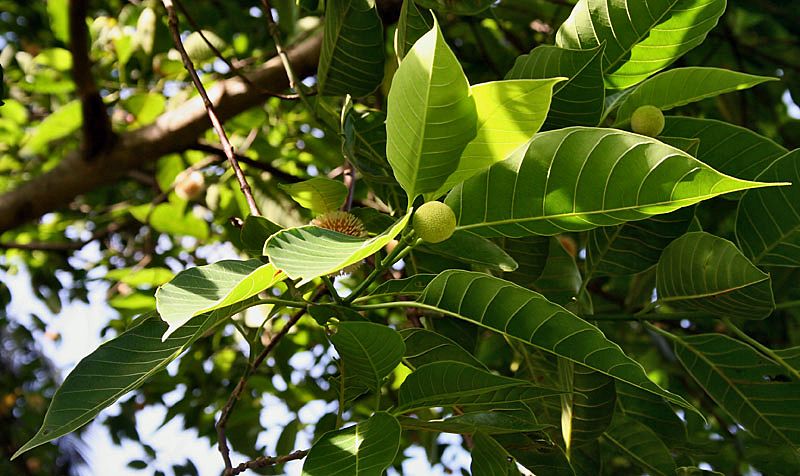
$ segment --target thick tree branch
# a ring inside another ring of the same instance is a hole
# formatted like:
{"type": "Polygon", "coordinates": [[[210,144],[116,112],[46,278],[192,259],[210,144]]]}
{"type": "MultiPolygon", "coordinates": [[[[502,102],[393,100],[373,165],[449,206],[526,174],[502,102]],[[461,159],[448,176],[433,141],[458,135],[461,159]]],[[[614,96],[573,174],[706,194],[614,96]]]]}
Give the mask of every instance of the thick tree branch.
{"type": "MultiPolygon", "coordinates": [[[[151,125],[120,135],[115,147],[105,152],[93,162],[83,161],[79,152],[68,154],[55,168],[0,196],[0,232],[12,229],[20,225],[66,205],[77,196],[91,191],[101,186],[112,184],[132,169],[137,168],[164,155],[185,150],[194,144],[210,124],[201,97],[195,97],[181,106],[162,115],[151,125]]],[[[209,90],[209,98],[214,105],[219,119],[225,121],[248,109],[262,104],[269,96],[261,91],[250,86],[240,78],[236,77],[218,83],[209,90]]],[[[287,53],[298,76],[304,77],[314,73],[318,63],[321,35],[316,35],[289,49],[287,53]]],[[[281,90],[289,86],[280,57],[274,57],[258,70],[248,74],[250,81],[260,89],[281,90]]]]}
{"type": "Polygon", "coordinates": [[[88,4],[88,0],[69,0],[69,46],[72,56],[72,75],[82,107],[82,114],[83,118],[82,129],[83,136],[82,149],[83,158],[88,161],[92,161],[113,145],[115,136],[111,128],[111,123],[104,104],[91,73],[91,61],[89,57],[89,43],[88,28],[86,23],[88,4]]]}

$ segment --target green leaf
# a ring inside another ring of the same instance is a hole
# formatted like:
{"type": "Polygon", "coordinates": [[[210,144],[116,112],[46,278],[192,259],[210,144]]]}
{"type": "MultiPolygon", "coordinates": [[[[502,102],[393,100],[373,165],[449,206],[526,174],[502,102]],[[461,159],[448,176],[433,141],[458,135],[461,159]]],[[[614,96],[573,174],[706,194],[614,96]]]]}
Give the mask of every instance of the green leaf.
{"type": "Polygon", "coordinates": [[[615,380],[605,375],[564,359],[559,359],[559,371],[563,388],[569,392],[561,396],[561,424],[562,434],[568,455],[572,449],[595,441],[604,433],[611,423],[616,401],[615,380]]]}
{"type": "Polygon", "coordinates": [[[550,238],[543,236],[532,236],[521,238],[501,238],[497,239],[505,251],[519,264],[515,271],[503,274],[504,279],[511,281],[524,287],[531,288],[542,274],[545,268],[548,258],[550,246],[550,238]]]}
{"type": "Polygon", "coordinates": [[[729,241],[704,232],[690,232],[673,241],[663,252],[656,271],[656,284],[659,301],[680,309],[712,313],[728,317],[739,317],[747,319],[759,319],[767,317],[775,307],[772,293],[770,276],[756,267],[729,241]]]}
{"type": "Polygon", "coordinates": [[[664,248],[687,231],[694,216],[694,208],[686,207],[664,215],[658,215],[649,219],[631,222],[612,227],[600,227],[590,231],[587,237],[587,247],[586,276],[620,276],[636,274],[649,268],[657,263],[664,248]]]}
{"type": "Polygon", "coordinates": [[[506,75],[506,79],[535,79],[559,77],[568,77],[567,81],[555,85],[551,105],[543,129],[547,130],[579,125],[594,126],[600,122],[604,107],[605,90],[602,69],[603,45],[592,49],[578,50],[560,48],[549,45],[542,45],[535,48],[527,55],[522,55],[517,58],[513,67],[506,75]]]}
{"type": "Polygon", "coordinates": [[[694,467],[687,467],[685,466],[677,468],[676,476],[726,476],[722,473],[718,472],[709,470],[705,470],[694,467]]]}
{"type": "Polygon", "coordinates": [[[694,157],[698,155],[701,140],[697,138],[667,137],[662,135],[658,137],[659,140],[666,144],[679,149],[694,157]]]}
{"type": "Polygon", "coordinates": [[[337,210],[344,204],[348,194],[348,189],[342,182],[322,177],[315,177],[305,181],[291,184],[279,184],[280,188],[284,190],[299,204],[303,207],[317,213],[324,213],[337,210]]]}
{"type": "Polygon", "coordinates": [[[477,128],[475,137],[467,145],[460,157],[457,168],[435,192],[427,196],[432,200],[443,195],[457,184],[488,168],[493,164],[506,159],[516,150],[525,145],[542,126],[549,110],[553,87],[566,78],[554,78],[552,79],[524,79],[489,82],[472,86],[470,92],[475,104],[477,115],[477,128]]]}
{"type": "Polygon", "coordinates": [[[517,262],[501,248],[494,243],[473,233],[465,231],[456,231],[449,239],[438,243],[425,243],[419,248],[424,251],[456,259],[463,262],[475,264],[489,269],[508,272],[513,271],[518,267],[517,262]]]}
{"type": "Polygon", "coordinates": [[[513,457],[496,441],[492,437],[481,431],[477,431],[473,436],[472,461],[470,468],[472,476],[519,476],[520,474],[513,457]]]}
{"type": "Polygon", "coordinates": [[[384,72],[384,45],[382,24],[373,0],[327,0],[325,11],[325,25],[318,69],[319,94],[330,95],[342,95],[349,94],[355,97],[365,96],[375,90],[382,81],[384,72]]]}
{"type": "Polygon", "coordinates": [[[700,140],[699,149],[694,156],[702,162],[723,173],[749,180],[755,179],[776,159],[786,154],[788,150],[769,139],[747,129],[721,121],[700,118],[667,116],[662,136],[700,140]]]}
{"type": "Polygon", "coordinates": [[[141,126],[154,122],[157,117],[164,112],[166,105],[166,99],[162,94],[150,93],[139,93],[131,96],[122,101],[122,106],[136,118],[136,125],[141,126]]]}
{"type": "Polygon", "coordinates": [[[174,273],[169,269],[161,267],[148,267],[143,269],[127,268],[122,268],[114,269],[106,273],[105,279],[110,280],[115,280],[129,285],[135,287],[139,287],[147,285],[152,286],[158,286],[164,284],[169,281],[174,277],[174,273]]]}
{"type": "Polygon", "coordinates": [[[482,236],[522,237],[533,234],[551,235],[570,231],[575,232],[637,220],[668,212],[729,192],[774,185],[737,179],[717,172],[684,152],[647,137],[612,129],[575,127],[541,133],[534,137],[525,154],[499,163],[455,188],[446,199],[458,218],[458,229],[470,230],[482,236]]]}
{"type": "Polygon", "coordinates": [[[286,275],[279,271],[271,264],[263,264],[258,258],[246,261],[224,260],[208,265],[191,268],[180,273],[170,282],[160,287],[156,293],[157,308],[161,318],[170,326],[162,338],[165,339],[195,316],[226,307],[250,299],[262,291],[285,279],[286,275]]]}
{"type": "Polygon", "coordinates": [[[153,208],[150,204],[143,205],[131,208],[129,211],[137,220],[144,224],[148,224],[158,231],[169,234],[191,236],[203,240],[208,239],[209,233],[208,223],[203,219],[197,216],[190,210],[185,210],[184,204],[168,203],[160,203],[153,208]]]}
{"type": "Polygon", "coordinates": [[[246,217],[240,233],[240,237],[244,251],[253,256],[262,256],[264,245],[267,239],[273,234],[283,229],[281,226],[274,223],[266,218],[259,216],[250,215],[246,217]]]}
{"type": "Polygon", "coordinates": [[[787,380],[783,368],[744,343],[720,334],[704,334],[682,337],[673,336],[676,356],[687,371],[715,402],[739,423],[756,436],[777,444],[789,444],[795,447],[800,446],[800,382],[787,380]]]}
{"type": "Polygon", "coordinates": [[[449,338],[436,332],[420,328],[401,329],[400,334],[404,340],[405,346],[404,362],[412,369],[428,364],[447,360],[459,362],[473,366],[477,368],[486,370],[485,365],[465,349],[449,338]]]}
{"type": "Polygon", "coordinates": [[[420,194],[437,190],[443,185],[448,176],[456,170],[460,156],[469,141],[475,137],[476,109],[474,100],[470,95],[469,85],[459,62],[445,42],[434,17],[434,27],[416,42],[396,71],[388,97],[387,134],[387,157],[397,179],[409,197],[409,204],[420,194]]]}
{"type": "Polygon", "coordinates": [[[793,182],[791,186],[778,188],[766,193],[747,192],[740,200],[736,215],[736,233],[737,241],[745,255],[756,264],[767,266],[800,266],[800,148],[778,159],[758,176],[766,179],[779,178],[793,182]]]}
{"type": "Polygon", "coordinates": [[[570,16],[560,27],[556,36],[556,45],[564,48],[589,49],[605,43],[603,69],[607,87],[615,89],[623,89],[638,83],[657,71],[665,68],[678,58],[703,42],[709,31],[715,27],[726,6],[726,0],[645,0],[634,2],[611,2],[607,0],[580,0],[574,8],[570,16]]]}
{"type": "Polygon", "coordinates": [[[302,476],[380,476],[392,464],[400,444],[401,428],[395,417],[383,412],[378,412],[367,420],[347,428],[326,433],[313,445],[304,463],[302,471],[302,476]]]}
{"type": "Polygon", "coordinates": [[[344,125],[343,149],[347,156],[362,175],[369,181],[386,184],[396,184],[391,167],[386,158],[386,129],[385,125],[386,115],[380,111],[367,111],[359,113],[352,109],[346,113],[344,125]]]}
{"type": "Polygon", "coordinates": [[[553,425],[541,424],[524,420],[513,415],[500,411],[471,412],[440,420],[420,420],[415,418],[400,416],[398,420],[403,428],[407,429],[462,434],[470,434],[479,431],[489,434],[510,434],[524,432],[538,432],[549,428],[553,425]]]}
{"type": "Polygon", "coordinates": [[[47,0],[47,13],[49,18],[50,28],[55,38],[66,44],[69,40],[69,0],[47,0]]]}
{"type": "Polygon", "coordinates": [[[389,280],[382,283],[368,294],[369,298],[386,297],[395,295],[414,296],[420,295],[429,282],[436,276],[434,274],[417,274],[407,278],[389,280]]]}
{"type": "Polygon", "coordinates": [[[468,364],[454,361],[440,361],[421,366],[406,377],[398,392],[398,404],[395,410],[396,414],[406,413],[423,408],[458,405],[464,407],[479,405],[491,405],[495,408],[500,408],[505,404],[542,398],[561,394],[559,390],[535,386],[528,381],[496,375],[468,364]]]}
{"type": "Polygon", "coordinates": [[[660,73],[648,79],[640,84],[619,103],[615,124],[617,126],[627,124],[634,111],[640,106],[652,105],[664,111],[729,92],[746,89],[765,82],[778,80],[775,78],[752,75],[724,69],[708,67],[687,67],[674,69],[660,73]]]}
{"type": "Polygon", "coordinates": [[[275,266],[286,273],[290,279],[301,279],[299,286],[318,277],[333,274],[374,254],[397,236],[407,226],[410,213],[400,219],[382,234],[367,240],[353,237],[314,226],[285,229],[271,236],[264,246],[264,252],[275,266]]]}
{"type": "Polygon", "coordinates": [[[636,421],[617,414],[614,418],[611,426],[604,436],[606,440],[614,446],[650,475],[657,476],[673,476],[676,471],[676,465],[668,449],[655,432],[643,424],[636,421]]]}
{"type": "Polygon", "coordinates": [[[335,319],[339,321],[366,321],[366,317],[349,307],[340,306],[332,304],[313,304],[308,307],[307,312],[319,325],[324,326],[329,324],[332,319],[335,319]]]}
{"type": "Polygon", "coordinates": [[[665,398],[674,403],[688,409],[695,409],[681,397],[664,390],[650,380],[639,364],[625,355],[619,346],[606,338],[599,329],[561,307],[548,301],[542,295],[501,279],[474,272],[454,270],[442,273],[429,284],[419,301],[453,317],[465,320],[580,364],[665,398]]]}
{"type": "Polygon", "coordinates": [[[402,5],[395,35],[395,52],[401,61],[411,49],[416,41],[426,33],[433,27],[433,22],[432,15],[429,10],[419,8],[414,0],[404,0],[402,5]]]}
{"type": "Polygon", "coordinates": [[[67,136],[79,129],[82,123],[82,112],[80,100],[74,100],[62,106],[44,119],[23,142],[23,146],[19,153],[22,155],[30,155],[43,153],[46,149],[48,144],[53,141],[67,136]]]}
{"type": "Polygon", "coordinates": [[[666,440],[674,444],[678,444],[686,441],[687,437],[686,427],[682,421],[662,397],[657,396],[625,383],[616,381],[616,389],[618,406],[622,414],[630,419],[634,419],[646,425],[666,440]]]}
{"type": "Polygon", "coordinates": [[[102,345],[89,355],[80,361],[53,396],[42,426],[35,436],[21,447],[14,455],[12,459],[31,449],[74,431],[89,422],[104,409],[115,403],[120,397],[137,388],[150,377],[163,369],[180,355],[194,342],[232,314],[246,307],[242,302],[236,306],[197,316],[189,321],[164,342],[161,337],[167,329],[166,324],[153,313],[145,315],[136,320],[128,330],[102,345]]]}
{"type": "Polygon", "coordinates": [[[549,238],[549,249],[547,255],[547,260],[539,278],[533,284],[533,289],[543,295],[549,300],[557,304],[566,305],[572,302],[579,292],[582,282],[582,278],[574,257],[564,247],[559,238],[549,238]]]}
{"type": "Polygon", "coordinates": [[[379,392],[383,379],[397,367],[403,357],[405,350],[403,339],[396,331],[385,325],[368,322],[349,321],[339,323],[335,326],[336,332],[329,337],[342,360],[346,402],[366,391],[379,392]]]}

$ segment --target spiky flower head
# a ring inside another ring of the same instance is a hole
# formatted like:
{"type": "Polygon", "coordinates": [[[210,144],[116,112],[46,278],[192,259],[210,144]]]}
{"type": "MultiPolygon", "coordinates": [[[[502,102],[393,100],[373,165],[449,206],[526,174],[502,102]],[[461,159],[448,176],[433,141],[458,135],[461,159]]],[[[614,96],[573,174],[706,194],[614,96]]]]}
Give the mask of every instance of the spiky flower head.
{"type": "Polygon", "coordinates": [[[348,212],[342,211],[331,211],[314,218],[311,222],[312,225],[351,236],[362,238],[367,236],[367,231],[362,221],[354,215],[348,212]]]}

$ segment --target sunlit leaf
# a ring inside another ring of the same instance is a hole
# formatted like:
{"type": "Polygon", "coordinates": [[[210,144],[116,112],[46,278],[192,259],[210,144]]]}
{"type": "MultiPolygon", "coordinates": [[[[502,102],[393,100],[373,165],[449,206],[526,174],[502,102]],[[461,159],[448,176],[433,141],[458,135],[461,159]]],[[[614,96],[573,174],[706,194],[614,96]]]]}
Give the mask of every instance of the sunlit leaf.
{"type": "Polygon", "coordinates": [[[324,213],[337,210],[344,204],[348,194],[348,188],[340,181],[334,180],[322,177],[315,177],[308,180],[291,184],[281,184],[280,187],[284,190],[299,204],[305,208],[317,213],[324,213]]]}
{"type": "Polygon", "coordinates": [[[402,5],[395,35],[395,50],[399,59],[402,60],[415,42],[433,27],[433,20],[431,14],[428,10],[419,8],[414,0],[404,0],[402,5]]]}

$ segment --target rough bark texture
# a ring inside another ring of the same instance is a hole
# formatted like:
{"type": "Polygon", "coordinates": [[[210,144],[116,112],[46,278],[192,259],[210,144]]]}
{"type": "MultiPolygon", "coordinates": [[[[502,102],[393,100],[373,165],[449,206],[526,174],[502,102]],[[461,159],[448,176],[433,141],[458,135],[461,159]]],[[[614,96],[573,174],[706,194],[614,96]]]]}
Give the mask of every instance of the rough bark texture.
{"type": "MultiPolygon", "coordinates": [[[[211,126],[201,98],[197,96],[179,107],[162,115],[151,125],[120,135],[113,148],[102,153],[90,161],[83,160],[83,155],[78,150],[67,156],[53,169],[0,196],[0,232],[12,229],[20,225],[66,205],[79,195],[104,185],[114,183],[128,171],[167,154],[187,149],[211,126]]],[[[208,92],[221,120],[226,120],[250,108],[261,104],[269,97],[239,78],[234,78],[219,82],[208,92]]],[[[304,77],[314,73],[318,64],[321,35],[314,35],[288,51],[293,67],[299,76],[304,77]]],[[[266,62],[262,68],[248,75],[251,82],[258,88],[275,91],[284,90],[289,84],[280,59],[276,57],[266,62]]]]}

